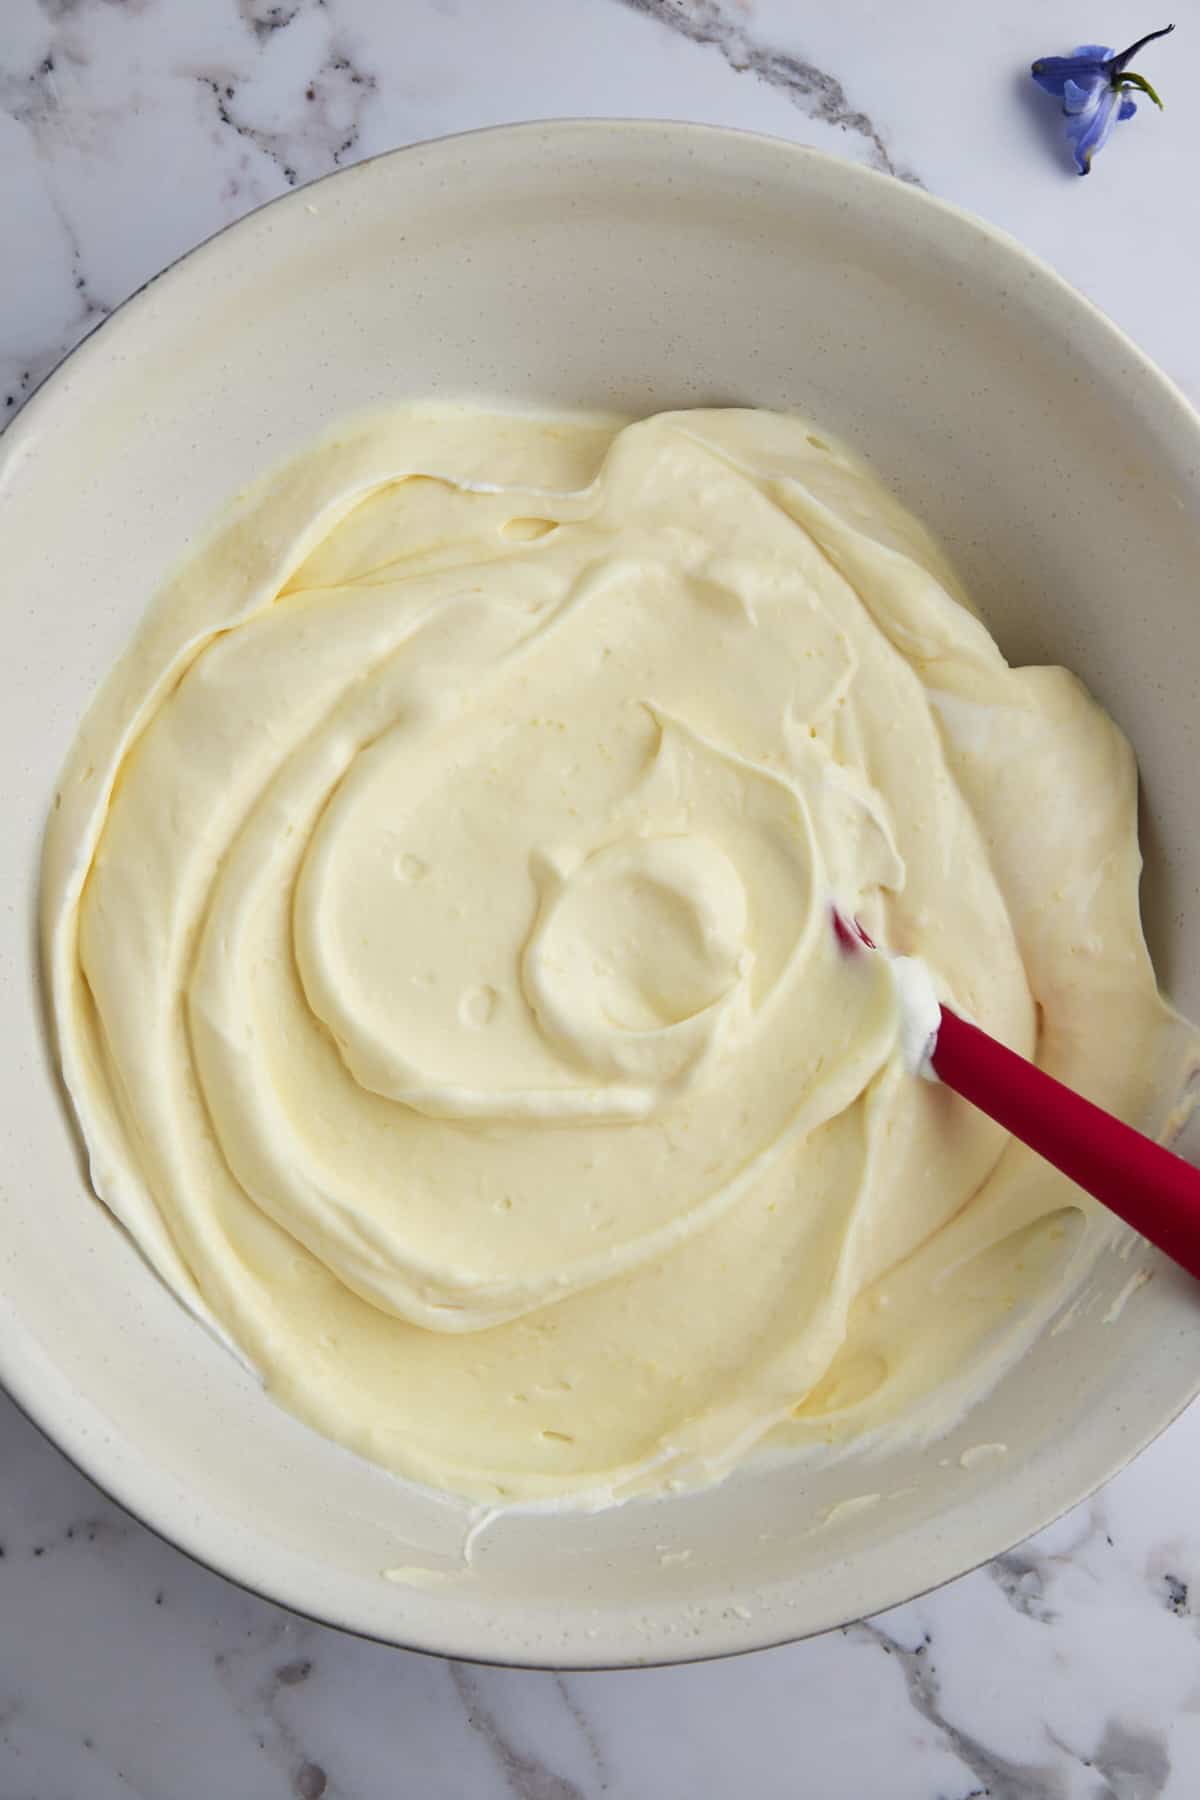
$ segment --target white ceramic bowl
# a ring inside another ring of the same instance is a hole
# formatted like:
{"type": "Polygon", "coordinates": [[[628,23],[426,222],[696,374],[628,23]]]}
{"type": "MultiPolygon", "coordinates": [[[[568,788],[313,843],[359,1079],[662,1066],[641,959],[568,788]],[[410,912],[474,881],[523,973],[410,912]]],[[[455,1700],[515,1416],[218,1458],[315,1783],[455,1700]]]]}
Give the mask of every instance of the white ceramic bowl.
{"type": "Polygon", "coordinates": [[[302,1611],[387,1640],[479,1658],[575,1666],[685,1659],[760,1646],[835,1625],[942,1582],[1035,1530],[1115,1471],[1200,1387],[1200,1310],[1194,1288],[1164,1267],[1120,1307],[1139,1260],[1102,1265],[1093,1302],[1065,1333],[1046,1337],[949,1441],[873,1464],[747,1471],[710,1493],[593,1516],[515,1516],[482,1537],[473,1574],[421,1587],[381,1571],[455,1557],[462,1517],[311,1434],[264,1398],[251,1378],[175,1305],[89,1192],[45,1043],[33,946],[39,839],[56,772],[88,698],[165,574],[239,486],[355,409],[424,394],[650,411],[705,402],[799,408],[863,450],[945,540],[1011,659],[1061,660],[1082,674],[1134,738],[1144,775],[1151,945],[1173,997],[1200,1017],[1200,850],[1195,797],[1200,754],[1200,419],[1112,325],[1011,241],[911,188],[781,142],[670,124],[560,123],[482,133],[391,154],[279,201],[225,232],[150,285],[71,357],[0,442],[4,654],[0,677],[0,750],[7,779],[0,871],[8,921],[0,939],[0,1012],[8,1030],[0,1115],[0,1379],[65,1452],[140,1517],[207,1564],[302,1611]],[[1006,1456],[959,1465],[960,1452],[983,1441],[1007,1444],[1006,1456]],[[866,1490],[900,1495],[872,1508],[825,1513],[866,1490]]]}

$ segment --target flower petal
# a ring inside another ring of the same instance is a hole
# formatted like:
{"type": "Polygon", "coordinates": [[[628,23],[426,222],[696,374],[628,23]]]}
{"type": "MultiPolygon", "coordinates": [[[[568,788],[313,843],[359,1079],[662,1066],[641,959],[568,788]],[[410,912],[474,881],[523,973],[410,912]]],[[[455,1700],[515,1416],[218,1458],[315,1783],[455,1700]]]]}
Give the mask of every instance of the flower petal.
{"type": "Polygon", "coordinates": [[[1117,116],[1119,121],[1123,121],[1132,117],[1137,112],[1137,106],[1135,101],[1127,95],[1123,95],[1117,116]]]}
{"type": "Polygon", "coordinates": [[[1095,80],[1084,84],[1069,78],[1065,81],[1063,95],[1063,110],[1068,114],[1089,114],[1099,104],[1104,92],[1109,86],[1107,77],[1102,76],[1095,80]]]}
{"type": "Polygon", "coordinates": [[[1031,69],[1032,78],[1047,91],[1059,98],[1063,97],[1065,83],[1070,79],[1081,85],[1091,79],[1108,80],[1107,61],[1114,54],[1108,47],[1086,45],[1078,47],[1070,56],[1041,58],[1034,62],[1031,69]]]}
{"type": "Polygon", "coordinates": [[[1106,86],[1096,97],[1095,103],[1086,111],[1068,115],[1067,136],[1073,147],[1076,165],[1081,175],[1089,173],[1094,154],[1104,146],[1116,121],[1119,96],[1115,89],[1106,86]]]}

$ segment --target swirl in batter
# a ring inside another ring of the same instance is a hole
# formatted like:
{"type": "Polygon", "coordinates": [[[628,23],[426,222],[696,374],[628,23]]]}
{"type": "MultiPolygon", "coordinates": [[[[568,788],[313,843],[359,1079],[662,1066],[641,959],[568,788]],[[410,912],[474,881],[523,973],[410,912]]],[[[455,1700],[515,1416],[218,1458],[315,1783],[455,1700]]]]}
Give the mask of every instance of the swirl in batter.
{"type": "Polygon", "coordinates": [[[1036,1330],[1102,1238],[1094,1206],[961,1101],[905,1066],[897,985],[887,956],[845,956],[830,923],[835,904],[891,952],[923,959],[943,999],[1104,1104],[1145,1123],[1172,1015],[1159,999],[1138,923],[1134,761],[1113,725],[1065,671],[1009,668],[926,535],[864,470],[794,418],[738,411],[667,415],[632,425],[421,408],[347,429],[263,484],[157,602],[84,723],[48,834],[44,926],[64,1070],[102,1195],[178,1293],[250,1359],[275,1397],[321,1430],[409,1478],[493,1501],[577,1495],[594,1501],[717,1478],[757,1442],[824,1444],[948,1422],[1036,1330]]]}

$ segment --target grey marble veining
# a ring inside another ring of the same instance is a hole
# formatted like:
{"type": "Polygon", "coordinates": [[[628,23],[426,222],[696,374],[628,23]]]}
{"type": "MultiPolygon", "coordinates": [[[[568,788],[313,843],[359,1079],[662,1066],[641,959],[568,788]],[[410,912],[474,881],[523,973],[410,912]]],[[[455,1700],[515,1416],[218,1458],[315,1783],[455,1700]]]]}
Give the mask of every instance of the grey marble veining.
{"type": "Polygon", "coordinates": [[[8,1800],[27,1795],[272,1796],[415,1794],[434,1800],[510,1794],[533,1800],[733,1795],[748,1783],[756,1795],[947,1797],[1146,1800],[1193,1794],[1200,1761],[1200,1623],[1189,1596],[1200,1577],[1200,1538],[1191,1522],[1195,1434],[1178,1427],[1102,1495],[1018,1552],[884,1618],[781,1651],[686,1669],[562,1677],[446,1664],[345,1637],[237,1590],[183,1558],[98,1495],[5,1401],[0,1406],[0,1793],[8,1800]]]}
{"type": "Polygon", "coordinates": [[[707,0],[622,0],[631,10],[652,19],[695,44],[716,49],[733,72],[749,75],[781,93],[804,114],[818,122],[852,134],[864,144],[872,167],[920,186],[919,177],[911,170],[897,164],[880,131],[867,114],[853,105],[840,79],[806,59],[802,54],[762,38],[756,30],[751,8],[741,9],[707,0]]]}
{"type": "MultiPolygon", "coordinates": [[[[720,1800],[745,1794],[760,1800],[1194,1800],[1200,1777],[1200,1415],[1188,1415],[1100,1496],[992,1565],[886,1616],[790,1649],[689,1669],[561,1677],[450,1665],[344,1637],[237,1590],[178,1554],[104,1499],[0,1396],[0,1800],[392,1800],[720,1800]]],[[[1194,173],[1184,99],[1200,60],[1200,31],[1178,31],[1161,77],[1169,112],[1136,123],[1083,184],[1066,173],[1047,110],[1030,105],[1023,70],[1033,54],[1067,47],[1073,31],[1124,42],[1132,33],[1127,8],[1094,0],[1085,19],[1052,28],[1036,0],[972,11],[937,0],[800,9],[792,0],[95,0],[5,0],[0,49],[0,416],[12,415],[68,348],[158,269],[249,208],[366,155],[430,135],[518,118],[574,114],[694,117],[778,134],[839,152],[978,209],[1031,244],[1126,325],[1194,397],[1200,398],[1195,296],[1194,173]]]]}

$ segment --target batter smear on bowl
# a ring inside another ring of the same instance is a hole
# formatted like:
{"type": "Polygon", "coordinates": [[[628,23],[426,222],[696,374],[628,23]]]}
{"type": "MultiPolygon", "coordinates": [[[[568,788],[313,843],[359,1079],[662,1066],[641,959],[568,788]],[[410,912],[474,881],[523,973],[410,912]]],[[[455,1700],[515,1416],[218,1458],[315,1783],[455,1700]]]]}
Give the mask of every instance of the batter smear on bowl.
{"type": "Polygon", "coordinates": [[[1159,995],[1139,924],[1135,762],[1118,729],[1065,670],[1009,668],[928,535],[865,468],[794,417],[743,411],[543,419],[426,406],[350,425],[263,483],[156,601],[82,726],[47,833],[44,942],[62,1061],[99,1193],[183,1300],[253,1364],[276,1399],[326,1434],[410,1479],[492,1502],[560,1497],[592,1504],[717,1480],[756,1445],[826,1447],[948,1427],[1030,1341],[1115,1227],[1093,1202],[908,1062],[892,956],[921,958],[945,1002],[1106,1107],[1150,1130],[1168,1113],[1188,1033],[1159,995]],[[830,924],[834,907],[892,955],[846,957],[830,924]]]}

